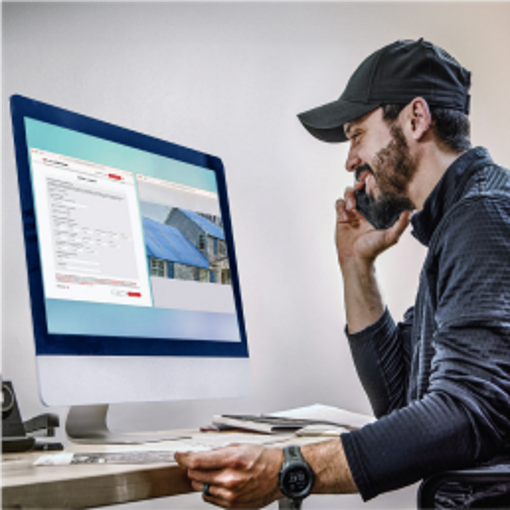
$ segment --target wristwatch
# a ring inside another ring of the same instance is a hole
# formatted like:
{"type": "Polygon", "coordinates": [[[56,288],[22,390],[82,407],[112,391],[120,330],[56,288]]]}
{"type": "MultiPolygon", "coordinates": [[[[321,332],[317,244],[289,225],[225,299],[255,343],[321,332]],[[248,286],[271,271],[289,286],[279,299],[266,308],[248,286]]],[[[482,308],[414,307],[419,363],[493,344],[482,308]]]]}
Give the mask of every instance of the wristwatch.
{"type": "Polygon", "coordinates": [[[299,509],[301,505],[302,500],[309,495],[313,487],[314,481],[314,474],[312,470],[301,454],[299,446],[293,445],[284,447],[284,462],[281,470],[279,474],[279,484],[281,492],[287,497],[292,500],[294,504],[294,508],[299,509]]]}

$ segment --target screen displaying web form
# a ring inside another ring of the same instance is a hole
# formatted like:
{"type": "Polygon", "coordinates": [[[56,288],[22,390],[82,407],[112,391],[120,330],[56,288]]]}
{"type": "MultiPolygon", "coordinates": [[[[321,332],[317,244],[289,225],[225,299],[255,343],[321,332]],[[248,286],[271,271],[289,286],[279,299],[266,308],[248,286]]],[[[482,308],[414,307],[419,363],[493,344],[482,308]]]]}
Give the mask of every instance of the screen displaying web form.
{"type": "Polygon", "coordinates": [[[228,250],[216,178],[211,170],[136,149],[33,119],[25,119],[41,261],[48,330],[52,334],[150,338],[177,340],[240,342],[240,337],[228,250]]]}

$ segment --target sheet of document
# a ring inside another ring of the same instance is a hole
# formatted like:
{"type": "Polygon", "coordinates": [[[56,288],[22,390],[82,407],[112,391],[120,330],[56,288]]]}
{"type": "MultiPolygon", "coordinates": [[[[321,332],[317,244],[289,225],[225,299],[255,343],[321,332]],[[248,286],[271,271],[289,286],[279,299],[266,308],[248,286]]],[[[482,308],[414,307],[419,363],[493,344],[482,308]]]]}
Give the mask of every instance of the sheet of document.
{"type": "Polygon", "coordinates": [[[361,428],[365,425],[376,421],[375,417],[349,411],[331,406],[319,404],[313,404],[313,405],[267,414],[267,416],[279,417],[293,419],[303,419],[321,422],[330,422],[345,427],[353,429],[357,429],[361,428]]]}

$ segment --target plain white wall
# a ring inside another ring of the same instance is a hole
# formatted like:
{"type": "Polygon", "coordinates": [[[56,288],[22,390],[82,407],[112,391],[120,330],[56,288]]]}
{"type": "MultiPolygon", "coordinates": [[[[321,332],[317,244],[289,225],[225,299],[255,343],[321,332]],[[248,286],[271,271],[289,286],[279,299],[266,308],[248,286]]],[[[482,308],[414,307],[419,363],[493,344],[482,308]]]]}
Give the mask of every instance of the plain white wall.
{"type": "MultiPolygon", "coordinates": [[[[422,37],[441,45],[472,72],[472,142],[488,147],[496,161],[510,168],[507,120],[510,116],[507,92],[510,81],[510,5],[482,3],[323,3],[230,3],[146,4],[124,3],[3,3],[3,367],[3,377],[14,382],[23,415],[27,418],[45,410],[38,399],[21,222],[7,97],[17,93],[219,156],[225,163],[252,363],[254,395],[246,399],[112,406],[111,425],[125,430],[205,425],[213,414],[224,412],[264,412],[321,402],[361,412],[371,411],[354,371],[345,339],[342,288],[333,242],[335,200],[353,180],[343,169],[347,146],[319,143],[302,128],[295,114],[339,97],[352,71],[369,53],[397,39],[422,37]]],[[[378,269],[387,301],[397,319],[412,302],[424,249],[407,233],[400,244],[381,258],[378,269]]],[[[416,486],[363,503],[359,497],[313,497],[305,503],[307,508],[413,508],[416,486]]],[[[193,508],[203,506],[198,495],[127,505],[131,508],[193,508]]],[[[64,421],[66,409],[53,409],[64,421]]]]}

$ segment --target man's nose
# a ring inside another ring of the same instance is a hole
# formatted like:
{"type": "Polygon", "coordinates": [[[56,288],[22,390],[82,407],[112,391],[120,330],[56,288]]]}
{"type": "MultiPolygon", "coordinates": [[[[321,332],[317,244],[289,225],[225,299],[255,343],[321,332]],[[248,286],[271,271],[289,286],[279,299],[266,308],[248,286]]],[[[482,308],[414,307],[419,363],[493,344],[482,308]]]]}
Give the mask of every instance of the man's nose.
{"type": "Polygon", "coordinates": [[[345,167],[348,172],[354,172],[358,166],[362,163],[360,158],[359,157],[356,152],[351,149],[349,152],[346,162],[345,167]]]}

